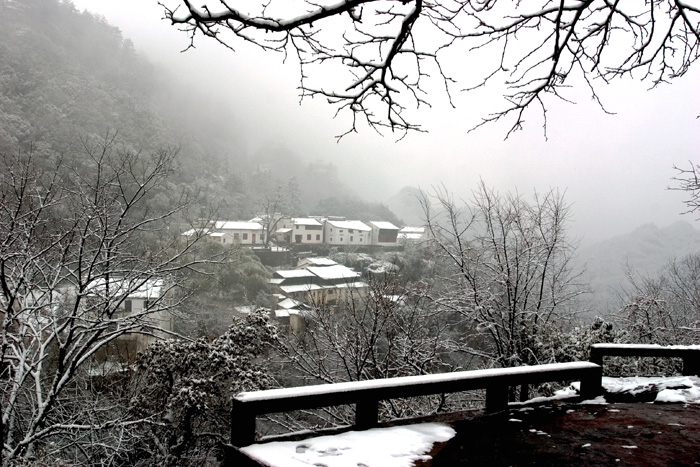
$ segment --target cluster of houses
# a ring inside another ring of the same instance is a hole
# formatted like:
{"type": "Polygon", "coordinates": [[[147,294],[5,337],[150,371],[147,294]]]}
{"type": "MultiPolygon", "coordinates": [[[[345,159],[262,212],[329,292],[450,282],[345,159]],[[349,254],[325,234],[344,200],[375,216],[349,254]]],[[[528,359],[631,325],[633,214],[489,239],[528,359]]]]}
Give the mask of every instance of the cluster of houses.
{"type": "Polygon", "coordinates": [[[355,299],[366,296],[369,289],[368,283],[362,281],[359,273],[328,258],[322,257],[301,258],[296,268],[292,269],[275,271],[269,282],[273,289],[273,302],[271,307],[276,318],[281,322],[289,325],[290,329],[298,331],[305,327],[305,315],[314,307],[327,307],[333,310],[337,309],[343,304],[349,303],[355,299]]]}
{"type": "Polygon", "coordinates": [[[278,245],[378,246],[387,247],[397,246],[406,241],[418,241],[424,237],[424,227],[406,227],[400,228],[388,221],[374,221],[364,222],[357,220],[347,220],[337,217],[310,217],[306,218],[274,217],[268,221],[260,217],[247,221],[218,221],[203,229],[192,229],[183,233],[184,237],[204,233],[212,240],[225,244],[236,244],[254,246],[261,246],[267,243],[268,230],[272,241],[278,245]]]}

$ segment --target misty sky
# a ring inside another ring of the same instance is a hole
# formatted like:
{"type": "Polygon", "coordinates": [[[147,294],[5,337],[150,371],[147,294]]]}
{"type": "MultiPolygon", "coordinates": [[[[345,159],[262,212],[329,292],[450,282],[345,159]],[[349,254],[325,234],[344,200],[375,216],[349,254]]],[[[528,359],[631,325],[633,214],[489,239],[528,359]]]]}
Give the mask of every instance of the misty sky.
{"type": "MultiPolygon", "coordinates": [[[[548,141],[544,138],[540,114],[531,111],[524,129],[504,141],[509,125],[498,123],[467,133],[482,117],[498,109],[501,101],[487,91],[456,94],[457,109],[450,108],[443,93],[431,95],[432,108],[421,110],[420,120],[428,134],[410,134],[400,141],[388,131],[383,138],[367,128],[336,143],[335,136],[347,129],[347,120],[333,118],[335,110],[320,99],[306,100],[299,106],[297,65],[292,60],[282,65],[281,56],[240,44],[235,53],[200,39],[195,48],[181,54],[188,43],[187,37],[168,24],[154,0],[72,0],[77,7],[102,15],[133,41],[136,49],[158,65],[164,65],[175,78],[194,88],[207,90],[215,108],[225,108],[236,117],[230,125],[245,134],[248,154],[270,141],[277,141],[306,160],[328,160],[339,167],[342,179],[368,201],[384,201],[405,185],[427,188],[440,183],[459,196],[468,196],[480,178],[498,190],[524,193],[556,187],[566,191],[566,200],[572,204],[572,231],[586,242],[625,233],[649,221],[663,227],[682,218],[698,227],[695,215],[682,216],[684,194],[667,190],[675,173],[673,165],[689,166],[689,160],[697,161],[700,138],[700,71],[697,67],[680,80],[649,92],[649,84],[626,80],[597,88],[607,109],[617,115],[606,115],[592,100],[584,85],[567,95],[577,103],[551,102],[548,108],[548,141]]],[[[456,61],[449,66],[477,66],[456,61]]]]}

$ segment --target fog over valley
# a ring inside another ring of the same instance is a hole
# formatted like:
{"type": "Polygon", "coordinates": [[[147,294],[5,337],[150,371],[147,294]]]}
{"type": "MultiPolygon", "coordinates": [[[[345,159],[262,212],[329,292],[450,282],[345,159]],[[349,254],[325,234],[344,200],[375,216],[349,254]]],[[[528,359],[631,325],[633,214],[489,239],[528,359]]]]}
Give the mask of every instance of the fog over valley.
{"type": "MultiPolygon", "coordinates": [[[[468,132],[481,118],[503,106],[494,89],[454,93],[455,108],[450,107],[443,90],[434,84],[429,107],[423,105],[417,114],[427,133],[410,133],[398,141],[402,134],[385,131],[383,137],[368,128],[337,141],[335,137],[348,129],[348,116],[334,117],[334,110],[320,98],[298,101],[299,69],[291,57],[283,64],[281,56],[240,41],[233,52],[205,39],[196,42],[194,48],[182,52],[189,44],[187,36],[163,20],[163,11],[155,2],[94,0],[75,0],[76,7],[102,15],[111,24],[116,25],[157,68],[159,77],[176,83],[185,95],[166,99],[179,110],[170,113],[197,121],[197,129],[210,130],[205,134],[187,136],[214,140],[236,160],[274,157],[280,165],[288,153],[305,162],[322,161],[336,166],[341,181],[360,197],[371,202],[385,202],[405,186],[424,188],[442,185],[459,197],[468,197],[480,179],[498,190],[524,193],[556,187],[566,192],[566,199],[573,205],[571,231],[586,242],[623,234],[649,222],[664,227],[682,218],[684,194],[666,190],[673,185],[674,165],[687,167],[697,152],[700,99],[696,84],[700,78],[696,69],[672,84],[649,89],[649,84],[626,78],[597,88],[606,113],[592,99],[582,79],[566,95],[573,103],[549,99],[546,138],[537,111],[527,116],[524,128],[505,139],[509,127],[507,122],[499,122],[468,132]]],[[[683,217],[691,224],[696,220],[691,216],[683,217]]],[[[458,58],[449,66],[459,68],[458,58]]]]}
{"type": "MultiPolygon", "coordinates": [[[[700,0],[625,2],[415,0],[0,0],[0,467],[255,465],[256,445],[273,437],[303,436],[269,451],[284,466],[321,456],[336,463],[343,436],[323,444],[299,441],[310,434],[357,431],[357,465],[375,465],[387,456],[403,464],[440,465],[437,442],[464,440],[464,426],[498,411],[516,436],[555,442],[512,414],[513,403],[532,416],[532,404],[559,404],[541,423],[579,411],[587,422],[591,403],[624,419],[637,401],[679,403],[673,417],[697,401],[700,346],[700,173],[698,154],[700,115],[700,0]],[[368,450],[372,427],[399,422],[386,436],[415,436],[391,452],[380,442],[368,450]],[[680,379],[621,381],[628,376],[681,374],[680,379]],[[601,406],[625,400],[624,411],[601,406]],[[428,417],[444,424],[420,427],[428,417]]],[[[558,449],[579,460],[619,440],[602,445],[563,441],[558,449]]],[[[669,422],[668,436],[689,430],[669,422]]],[[[676,453],[659,450],[670,466],[676,453]]]]}

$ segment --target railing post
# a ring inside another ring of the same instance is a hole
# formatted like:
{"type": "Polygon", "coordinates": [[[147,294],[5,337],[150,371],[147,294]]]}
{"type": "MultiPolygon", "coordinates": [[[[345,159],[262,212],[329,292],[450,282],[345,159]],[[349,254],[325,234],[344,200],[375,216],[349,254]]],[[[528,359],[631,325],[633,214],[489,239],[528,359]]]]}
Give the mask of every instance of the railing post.
{"type": "Polygon", "coordinates": [[[246,404],[234,398],[232,402],[231,417],[231,445],[241,447],[255,443],[256,425],[256,413],[250,409],[250,404],[246,404]]]}
{"type": "Polygon", "coordinates": [[[491,386],[486,388],[486,397],[485,406],[487,414],[506,410],[508,406],[508,385],[498,385],[496,386],[491,386]]]}
{"type": "Polygon", "coordinates": [[[683,358],[683,370],[682,374],[685,376],[700,376],[700,349],[688,349],[685,354],[683,358]]]}
{"type": "Polygon", "coordinates": [[[590,399],[599,396],[602,392],[602,366],[586,371],[580,382],[580,396],[584,399],[590,399]]]}
{"type": "Polygon", "coordinates": [[[590,351],[589,361],[596,364],[600,365],[602,368],[603,362],[603,352],[595,347],[595,344],[591,346],[590,351]]]}
{"type": "Polygon", "coordinates": [[[358,400],[356,406],[355,425],[357,429],[368,429],[377,426],[378,422],[379,401],[374,399],[368,399],[364,400],[358,400]]]}
{"type": "Polygon", "coordinates": [[[529,400],[529,384],[525,383],[521,385],[520,390],[520,394],[519,396],[520,402],[525,402],[529,400]]]}

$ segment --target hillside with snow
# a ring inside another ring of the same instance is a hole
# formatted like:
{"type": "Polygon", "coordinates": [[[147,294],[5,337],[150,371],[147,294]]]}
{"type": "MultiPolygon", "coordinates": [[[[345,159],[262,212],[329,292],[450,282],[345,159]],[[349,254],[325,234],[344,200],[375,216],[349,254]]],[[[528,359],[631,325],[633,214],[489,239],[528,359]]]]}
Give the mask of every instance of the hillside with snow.
{"type": "Polygon", "coordinates": [[[679,259],[687,255],[700,252],[700,231],[688,222],[679,221],[662,229],[654,224],[643,225],[629,233],[582,247],[579,251],[577,259],[578,264],[586,267],[581,282],[590,284],[591,292],[586,298],[587,311],[584,317],[604,316],[619,308],[621,294],[630,285],[625,271],[630,271],[640,277],[654,277],[674,258],[679,259]]]}

